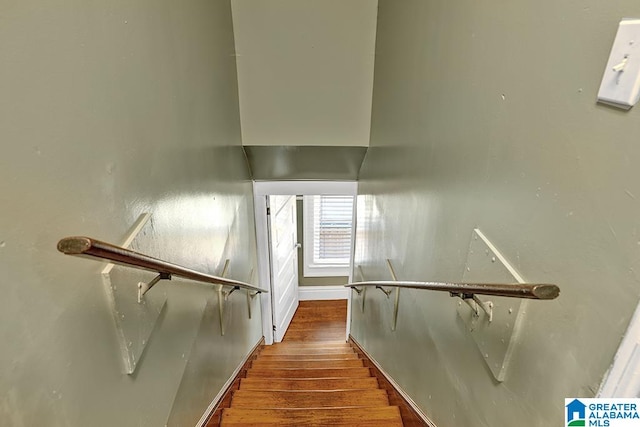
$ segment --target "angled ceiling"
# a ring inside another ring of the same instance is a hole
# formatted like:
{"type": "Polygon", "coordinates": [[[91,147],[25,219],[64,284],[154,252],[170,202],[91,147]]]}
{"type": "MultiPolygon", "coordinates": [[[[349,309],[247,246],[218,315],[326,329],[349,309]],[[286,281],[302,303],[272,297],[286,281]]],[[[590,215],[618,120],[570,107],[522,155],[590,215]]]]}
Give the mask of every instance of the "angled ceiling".
{"type": "Polygon", "coordinates": [[[357,180],[360,168],[368,147],[326,146],[246,146],[245,151],[253,179],[258,180],[357,180]]]}

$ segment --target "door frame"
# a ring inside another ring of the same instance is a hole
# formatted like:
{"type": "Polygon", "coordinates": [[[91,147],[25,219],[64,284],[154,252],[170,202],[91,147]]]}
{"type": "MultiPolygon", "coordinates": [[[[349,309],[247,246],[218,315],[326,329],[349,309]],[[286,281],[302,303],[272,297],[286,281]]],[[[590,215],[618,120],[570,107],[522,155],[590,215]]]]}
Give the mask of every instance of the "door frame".
{"type": "Polygon", "coordinates": [[[604,378],[596,395],[597,398],[634,397],[640,388],[640,375],[638,375],[638,367],[640,363],[640,304],[638,304],[611,365],[604,378]]]}
{"type": "MultiPolygon", "coordinates": [[[[266,287],[271,290],[271,270],[267,214],[267,196],[272,195],[350,195],[357,197],[358,181],[253,181],[254,207],[256,230],[257,261],[258,267],[258,279],[261,287],[266,287]]],[[[260,294],[263,332],[266,345],[272,345],[274,340],[273,329],[272,292],[260,294]]],[[[351,305],[351,297],[348,298],[346,340],[350,331],[351,305]]],[[[351,283],[353,272],[354,253],[352,249],[350,264],[349,279],[351,283]]],[[[354,221],[352,226],[355,232],[356,204],[354,203],[354,221]]],[[[354,247],[355,235],[354,231],[352,235],[352,248],[354,247]]]]}

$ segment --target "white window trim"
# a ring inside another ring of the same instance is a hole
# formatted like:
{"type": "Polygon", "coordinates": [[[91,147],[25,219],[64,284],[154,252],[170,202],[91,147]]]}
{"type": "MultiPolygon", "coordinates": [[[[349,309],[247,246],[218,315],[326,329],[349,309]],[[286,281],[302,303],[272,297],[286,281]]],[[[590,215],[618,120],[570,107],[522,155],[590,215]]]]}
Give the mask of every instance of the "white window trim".
{"type": "MultiPolygon", "coordinates": [[[[303,232],[304,241],[303,260],[303,273],[305,277],[349,276],[350,266],[350,261],[339,264],[323,263],[325,264],[314,263],[313,259],[314,245],[314,237],[313,204],[311,200],[312,195],[304,196],[303,203],[303,219],[304,223],[303,232]]],[[[353,223],[351,229],[352,233],[351,240],[353,243],[353,223]]],[[[355,209],[355,199],[353,200],[353,209],[355,209]]]]}

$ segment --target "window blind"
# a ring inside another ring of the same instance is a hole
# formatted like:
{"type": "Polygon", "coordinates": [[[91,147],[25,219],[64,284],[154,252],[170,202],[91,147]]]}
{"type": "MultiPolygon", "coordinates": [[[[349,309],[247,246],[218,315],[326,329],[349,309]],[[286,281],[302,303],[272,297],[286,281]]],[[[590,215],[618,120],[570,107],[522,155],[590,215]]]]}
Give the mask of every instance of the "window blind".
{"type": "Polygon", "coordinates": [[[348,265],[350,260],[353,205],[353,196],[313,196],[313,264],[348,265]]]}

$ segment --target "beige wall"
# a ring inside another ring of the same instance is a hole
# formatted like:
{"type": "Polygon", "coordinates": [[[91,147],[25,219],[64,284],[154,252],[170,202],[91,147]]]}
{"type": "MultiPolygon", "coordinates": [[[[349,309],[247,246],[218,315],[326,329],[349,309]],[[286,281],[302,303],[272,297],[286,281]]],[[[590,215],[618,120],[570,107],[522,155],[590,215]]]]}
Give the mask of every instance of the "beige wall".
{"type": "MultiPolygon", "coordinates": [[[[83,234],[118,243],[141,212],[153,213],[154,228],[144,237],[154,256],[217,273],[224,258],[231,258],[231,276],[245,281],[255,262],[252,197],[247,168],[241,146],[230,0],[63,2],[5,1],[0,1],[0,137],[2,152],[0,159],[0,290],[0,424],[14,426],[144,426],[193,425],[245,354],[261,337],[260,315],[248,321],[244,297],[233,295],[227,312],[227,335],[219,335],[214,291],[209,287],[177,280],[160,284],[149,292],[168,292],[167,304],[133,376],[125,376],[110,310],[100,277],[101,263],[63,256],[56,251],[57,240],[65,236],[83,234]]],[[[136,286],[132,278],[115,284],[120,287],[136,286]]]]}
{"type": "Polygon", "coordinates": [[[377,0],[232,0],[238,71],[243,143],[247,145],[275,145],[368,146],[369,138],[377,0]]]}
{"type": "Polygon", "coordinates": [[[356,264],[362,264],[368,279],[387,279],[384,258],[391,258],[401,279],[461,280],[473,227],[479,227],[527,280],[557,283],[563,289],[558,301],[528,303],[521,335],[504,383],[496,383],[455,310],[456,301],[444,293],[402,291],[397,331],[390,330],[392,308],[380,292],[368,292],[366,312],[353,311],[352,333],[440,427],[551,426],[561,421],[565,396],[594,396],[607,370],[640,296],[639,280],[640,154],[640,107],[624,112],[595,104],[596,94],[619,20],[626,16],[640,16],[640,7],[636,1],[537,1],[491,2],[428,0],[380,0],[371,143],[360,177],[358,236],[356,264]]]}

